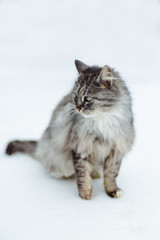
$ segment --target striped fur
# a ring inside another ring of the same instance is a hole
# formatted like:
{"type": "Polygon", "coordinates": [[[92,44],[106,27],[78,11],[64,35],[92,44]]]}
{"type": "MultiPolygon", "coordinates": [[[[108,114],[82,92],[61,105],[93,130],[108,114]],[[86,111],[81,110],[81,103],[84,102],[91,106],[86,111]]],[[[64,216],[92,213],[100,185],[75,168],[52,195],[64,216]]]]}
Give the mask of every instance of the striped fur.
{"type": "Polygon", "coordinates": [[[77,60],[75,62],[79,75],[73,89],[67,96],[63,98],[54,111],[49,125],[39,141],[35,142],[12,142],[9,144],[6,153],[11,154],[17,151],[25,152],[40,160],[51,174],[56,177],[69,177],[76,175],[78,188],[80,197],[84,199],[90,199],[92,192],[92,182],[91,177],[95,178],[100,177],[100,172],[103,168],[104,182],[104,186],[108,195],[112,197],[118,197],[122,194],[116,183],[116,178],[119,171],[122,159],[130,149],[134,141],[134,135],[133,116],[131,106],[131,99],[130,94],[126,85],[120,76],[118,72],[106,65],[102,68],[95,66],[91,67],[77,60]]]}

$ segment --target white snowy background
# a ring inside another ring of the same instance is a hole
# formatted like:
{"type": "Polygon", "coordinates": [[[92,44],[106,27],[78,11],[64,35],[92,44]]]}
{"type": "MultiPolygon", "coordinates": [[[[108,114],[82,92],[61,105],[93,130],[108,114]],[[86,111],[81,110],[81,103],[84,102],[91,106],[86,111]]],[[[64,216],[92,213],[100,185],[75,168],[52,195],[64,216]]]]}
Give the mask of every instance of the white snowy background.
{"type": "Polygon", "coordinates": [[[43,1],[37,0],[0,0],[0,240],[52,240],[113,239],[145,240],[160,239],[160,158],[159,154],[160,144],[160,26],[160,0],[100,0],[76,0],[58,0],[47,0],[43,1]],[[126,81],[132,93],[135,122],[137,136],[135,144],[132,150],[123,161],[118,181],[119,186],[124,190],[124,196],[120,199],[111,199],[105,193],[103,187],[103,179],[93,181],[94,189],[92,199],[88,201],[82,200],[78,196],[75,180],[59,180],[51,178],[40,163],[26,156],[19,154],[9,157],[4,154],[7,142],[13,139],[38,139],[47,125],[53,109],[61,98],[71,89],[77,75],[73,61],[77,58],[88,64],[109,65],[119,70],[126,81]]]}

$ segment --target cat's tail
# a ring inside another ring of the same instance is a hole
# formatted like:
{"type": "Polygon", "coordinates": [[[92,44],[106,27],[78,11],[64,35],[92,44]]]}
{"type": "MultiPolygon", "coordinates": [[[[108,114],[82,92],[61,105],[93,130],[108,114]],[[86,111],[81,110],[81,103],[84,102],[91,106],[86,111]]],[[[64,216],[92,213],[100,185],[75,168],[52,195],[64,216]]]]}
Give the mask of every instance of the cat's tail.
{"type": "Polygon", "coordinates": [[[38,142],[36,141],[21,141],[15,140],[17,141],[13,141],[8,144],[6,150],[6,154],[11,155],[17,152],[25,153],[30,155],[34,157],[37,145],[38,142]]]}

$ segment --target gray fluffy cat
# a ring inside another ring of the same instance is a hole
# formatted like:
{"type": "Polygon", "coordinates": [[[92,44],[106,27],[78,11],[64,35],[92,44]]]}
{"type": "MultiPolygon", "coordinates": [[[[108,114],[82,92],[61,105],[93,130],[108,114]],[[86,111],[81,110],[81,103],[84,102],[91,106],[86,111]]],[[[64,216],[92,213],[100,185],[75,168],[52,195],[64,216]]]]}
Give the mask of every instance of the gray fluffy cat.
{"type": "Polygon", "coordinates": [[[78,71],[79,75],[74,87],[68,95],[63,98],[54,111],[48,127],[39,141],[13,141],[8,144],[6,151],[8,155],[18,152],[23,152],[28,154],[41,161],[49,172],[54,176],[60,178],[67,178],[76,175],[78,189],[80,197],[84,199],[90,199],[92,192],[92,178],[100,178],[99,170],[103,167],[104,185],[107,194],[112,197],[117,198],[121,196],[122,192],[118,187],[116,183],[116,178],[119,171],[122,159],[130,149],[133,143],[135,134],[134,130],[132,110],[131,109],[131,98],[128,90],[124,82],[121,78],[118,72],[106,65],[102,68],[95,66],[91,67],[76,59],[75,64],[78,71]]]}

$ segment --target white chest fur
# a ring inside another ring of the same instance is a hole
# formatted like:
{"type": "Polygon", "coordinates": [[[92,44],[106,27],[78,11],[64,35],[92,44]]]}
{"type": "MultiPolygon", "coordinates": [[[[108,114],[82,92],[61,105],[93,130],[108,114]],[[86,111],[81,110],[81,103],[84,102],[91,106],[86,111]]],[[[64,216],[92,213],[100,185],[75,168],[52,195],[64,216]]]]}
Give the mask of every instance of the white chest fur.
{"type": "Polygon", "coordinates": [[[89,153],[94,152],[99,153],[102,155],[106,155],[108,151],[109,151],[113,144],[120,145],[124,144],[125,126],[127,126],[128,118],[129,120],[128,112],[121,108],[116,107],[111,111],[99,113],[94,114],[94,116],[89,118],[83,118],[81,123],[81,127],[79,131],[79,137],[80,141],[79,150],[81,152],[85,152],[89,153]],[[96,142],[95,141],[96,138],[103,139],[102,143],[96,142]]]}
{"type": "Polygon", "coordinates": [[[94,116],[89,118],[85,119],[85,117],[82,126],[82,131],[83,133],[87,132],[94,135],[98,135],[102,137],[105,140],[111,140],[121,134],[122,130],[122,126],[124,126],[128,120],[127,112],[125,112],[123,108],[119,108],[117,107],[107,112],[99,112],[93,115],[94,116]]]}

